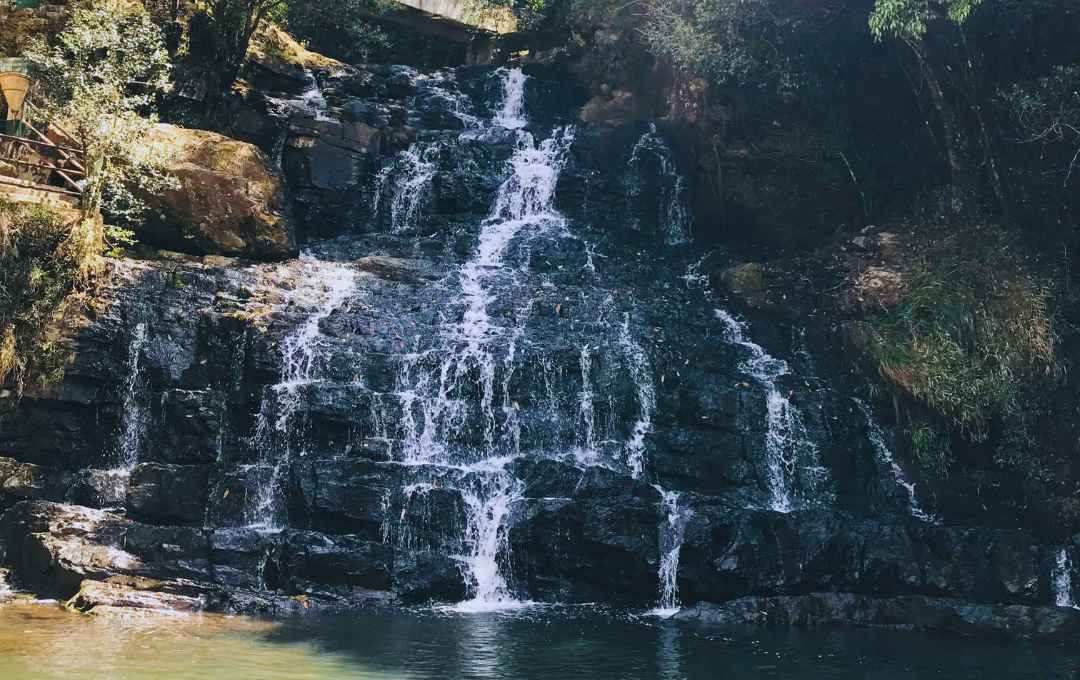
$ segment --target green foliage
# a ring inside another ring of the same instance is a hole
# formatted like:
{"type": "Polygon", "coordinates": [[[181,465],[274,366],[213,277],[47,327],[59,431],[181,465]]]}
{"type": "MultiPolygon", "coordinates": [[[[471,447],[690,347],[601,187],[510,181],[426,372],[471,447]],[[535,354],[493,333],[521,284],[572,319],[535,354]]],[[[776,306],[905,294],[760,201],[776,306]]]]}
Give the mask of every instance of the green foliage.
{"type": "Polygon", "coordinates": [[[1055,352],[1056,334],[1048,309],[1047,291],[1025,272],[1023,262],[1013,254],[1014,242],[996,229],[980,229],[964,235],[965,249],[959,252],[936,252],[923,270],[914,274],[899,305],[870,319],[873,335],[871,350],[881,374],[891,386],[934,415],[939,424],[921,417],[907,430],[914,455],[939,472],[948,463],[948,438],[940,425],[947,426],[969,442],[986,443],[994,436],[996,452],[1004,460],[1014,455],[1006,450],[1030,439],[1031,418],[1038,391],[1060,373],[1055,352]]]}
{"type": "Polygon", "coordinates": [[[1066,188],[1077,173],[1080,162],[1080,64],[1056,66],[1049,75],[1028,84],[1016,84],[1010,89],[999,93],[998,100],[1008,113],[1013,131],[1012,142],[1021,145],[1033,145],[1039,147],[1040,156],[1057,159],[1058,167],[1044,168],[1045,174],[1060,180],[1060,188],[1066,188]]]}
{"type": "Polygon", "coordinates": [[[287,7],[286,0],[209,0],[200,6],[205,9],[194,16],[190,24],[192,35],[191,53],[206,66],[212,105],[233,85],[245,61],[252,38],[261,25],[272,17],[282,17],[287,7]]]}
{"type": "Polygon", "coordinates": [[[141,6],[117,0],[106,0],[84,7],[76,8],[68,24],[51,44],[42,37],[35,41],[25,55],[45,95],[45,110],[51,120],[59,123],[86,148],[86,176],[83,197],[84,215],[95,215],[103,206],[122,215],[136,213],[141,205],[129,190],[133,184],[149,191],[158,191],[171,184],[162,171],[163,159],[157,150],[145,144],[148,129],[155,121],[148,113],[157,96],[167,86],[168,60],[160,30],[141,6]]]}
{"type": "Polygon", "coordinates": [[[386,30],[372,22],[371,18],[388,9],[389,0],[290,0],[287,5],[282,6],[273,17],[276,22],[285,27],[296,37],[309,43],[319,50],[342,60],[355,63],[369,60],[375,55],[390,49],[392,40],[386,30]]]}
{"type": "Polygon", "coordinates": [[[501,9],[510,10],[516,19],[519,30],[528,31],[549,27],[553,19],[557,16],[564,20],[569,20],[568,16],[559,10],[569,9],[571,14],[582,11],[588,11],[590,5],[605,4],[601,0],[465,0],[465,5],[472,13],[481,15],[485,12],[494,9],[501,9]]]}
{"type": "Polygon", "coordinates": [[[909,441],[911,455],[918,461],[920,465],[940,478],[947,478],[952,461],[952,453],[948,433],[935,423],[923,420],[912,423],[905,431],[909,441]]]}
{"type": "Polygon", "coordinates": [[[876,39],[894,38],[907,41],[920,41],[927,34],[928,26],[936,21],[946,18],[956,24],[964,24],[984,0],[876,0],[869,22],[871,30],[876,39]]]}
{"type": "Polygon", "coordinates": [[[38,206],[30,207],[0,202],[0,385],[14,385],[20,393],[25,386],[46,387],[62,378],[66,355],[49,333],[49,323],[78,284],[83,263],[81,249],[72,245],[72,227],[57,214],[38,206]]]}
{"type": "Polygon", "coordinates": [[[137,240],[133,231],[116,225],[105,225],[104,230],[104,242],[105,248],[104,255],[111,257],[122,257],[127,249],[137,245],[137,240]]]}
{"type": "Polygon", "coordinates": [[[801,69],[795,44],[798,33],[807,28],[802,12],[788,0],[648,0],[645,10],[647,19],[640,31],[645,42],[655,54],[666,57],[682,69],[714,79],[720,83],[759,81],[764,78],[779,81],[782,88],[791,88],[801,69]]]}

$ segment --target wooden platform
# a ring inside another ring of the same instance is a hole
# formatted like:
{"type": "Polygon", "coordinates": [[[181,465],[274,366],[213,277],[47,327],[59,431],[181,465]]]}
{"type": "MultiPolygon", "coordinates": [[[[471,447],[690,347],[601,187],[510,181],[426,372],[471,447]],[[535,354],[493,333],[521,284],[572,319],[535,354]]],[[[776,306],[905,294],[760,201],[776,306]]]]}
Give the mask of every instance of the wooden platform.
{"type": "Polygon", "coordinates": [[[66,208],[78,208],[80,201],[80,195],[58,188],[0,175],[0,199],[18,203],[33,203],[49,207],[66,208]]]}

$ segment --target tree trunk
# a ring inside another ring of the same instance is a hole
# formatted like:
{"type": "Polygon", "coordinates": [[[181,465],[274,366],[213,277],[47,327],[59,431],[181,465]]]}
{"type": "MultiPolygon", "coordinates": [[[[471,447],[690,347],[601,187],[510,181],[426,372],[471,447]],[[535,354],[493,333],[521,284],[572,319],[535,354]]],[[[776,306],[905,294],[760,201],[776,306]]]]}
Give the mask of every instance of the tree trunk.
{"type": "Polygon", "coordinates": [[[942,128],[944,150],[952,182],[957,187],[968,189],[973,186],[972,177],[965,158],[963,129],[953,107],[948,100],[923,42],[919,41],[907,41],[915,56],[935,109],[938,114],[942,128]]]}

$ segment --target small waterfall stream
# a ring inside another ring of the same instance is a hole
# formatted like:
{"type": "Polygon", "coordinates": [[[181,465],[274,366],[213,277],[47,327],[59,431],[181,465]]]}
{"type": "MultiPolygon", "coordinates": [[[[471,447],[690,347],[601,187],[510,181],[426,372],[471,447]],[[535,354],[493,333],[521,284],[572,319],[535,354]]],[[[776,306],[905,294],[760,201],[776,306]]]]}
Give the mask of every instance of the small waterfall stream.
{"type": "Polygon", "coordinates": [[[632,150],[627,165],[627,195],[632,203],[637,203],[643,191],[643,176],[655,177],[658,182],[660,214],[656,217],[665,233],[665,241],[669,246],[688,243],[692,227],[692,218],[686,200],[686,179],[678,170],[667,142],[659,135],[655,123],[650,123],[646,132],[641,136],[632,150]],[[647,165],[649,161],[656,166],[656,173],[647,172],[647,165]]]}
{"type": "Polygon", "coordinates": [[[265,390],[250,444],[260,459],[252,469],[263,476],[245,512],[250,526],[268,531],[277,531],[283,527],[281,489],[283,476],[297,447],[304,444],[298,441],[297,413],[303,404],[303,389],[321,379],[323,340],[321,324],[350,298],[355,289],[355,274],[351,269],[342,265],[320,262],[306,253],[302,257],[304,278],[289,299],[287,303],[308,306],[313,310],[281,344],[281,371],[279,381],[265,390]]]}
{"type": "Polygon", "coordinates": [[[440,142],[416,142],[395,156],[392,162],[383,167],[376,175],[372,213],[377,219],[384,204],[384,194],[389,198],[389,219],[391,232],[397,234],[415,231],[425,204],[428,199],[437,166],[436,162],[442,148],[440,142]]]}
{"type": "Polygon", "coordinates": [[[679,610],[680,604],[678,593],[678,571],[686,524],[690,510],[680,505],[680,496],[678,492],[666,490],[658,485],[653,486],[660,494],[664,512],[659,534],[658,604],[650,613],[663,618],[667,618],[679,610]]]}
{"type": "Polygon", "coordinates": [[[1067,548],[1062,547],[1057,553],[1052,573],[1052,585],[1054,604],[1059,607],[1065,607],[1076,608],[1076,604],[1073,598],[1072,583],[1072,562],[1067,548]]]}
{"type": "Polygon", "coordinates": [[[892,451],[887,442],[885,433],[881,426],[874,417],[869,405],[857,398],[852,398],[866,420],[868,431],[868,437],[878,459],[888,470],[897,486],[903,489],[906,494],[909,514],[922,521],[931,523],[935,522],[936,518],[924,511],[918,501],[915,484],[907,479],[906,475],[894,456],[892,451]]]}
{"type": "Polygon", "coordinates": [[[510,173],[497,192],[490,214],[481,226],[473,256],[457,270],[458,295],[450,306],[460,311],[460,319],[443,322],[435,348],[405,357],[396,387],[402,404],[405,435],[403,454],[405,463],[441,469],[439,487],[455,488],[463,499],[466,522],[461,559],[470,589],[470,599],[458,607],[463,610],[487,610],[517,605],[503,572],[508,550],[506,524],[524,487],[505,468],[518,455],[514,421],[517,412],[507,393],[520,327],[507,328],[495,322],[488,312],[497,290],[513,278],[512,268],[505,260],[510,243],[519,237],[527,240],[565,227],[565,220],[553,207],[555,186],[573,136],[573,128],[559,128],[539,144],[524,128],[524,74],[518,69],[503,71],[503,103],[491,124],[517,131],[517,146],[508,164],[510,173]],[[503,386],[501,427],[510,437],[496,437],[501,422],[495,409],[499,353],[505,350],[508,366],[503,386]],[[473,408],[482,426],[482,444],[461,447],[472,421],[467,417],[473,408]]]}
{"type": "MultiPolygon", "coordinates": [[[[767,413],[767,428],[764,445],[765,457],[764,477],[771,496],[769,508],[777,512],[788,513],[796,509],[799,503],[795,481],[797,470],[801,469],[809,474],[810,487],[824,486],[824,469],[820,464],[817,445],[810,435],[804,423],[803,415],[777,383],[778,379],[789,374],[788,362],[770,355],[759,345],[745,338],[745,326],[723,309],[714,309],[714,315],[724,324],[727,341],[748,351],[750,356],[742,362],[741,369],[765,390],[767,413]]],[[[821,496],[813,489],[802,489],[802,495],[811,498],[821,496]]]]}
{"type": "Polygon", "coordinates": [[[140,321],[133,328],[127,349],[126,374],[123,385],[121,426],[116,441],[118,469],[129,473],[138,462],[141,448],[147,425],[146,385],[140,367],[140,358],[147,342],[147,323],[140,321]]]}

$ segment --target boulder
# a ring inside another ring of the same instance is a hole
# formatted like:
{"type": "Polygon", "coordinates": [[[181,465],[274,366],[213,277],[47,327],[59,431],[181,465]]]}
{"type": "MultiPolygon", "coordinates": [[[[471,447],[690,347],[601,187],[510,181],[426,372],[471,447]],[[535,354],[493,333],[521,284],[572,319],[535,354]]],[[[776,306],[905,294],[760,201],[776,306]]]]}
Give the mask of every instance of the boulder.
{"type": "Polygon", "coordinates": [[[74,482],[70,488],[69,500],[80,505],[101,509],[122,507],[126,498],[129,473],[123,470],[111,470],[91,469],[87,468],[76,473],[74,482]]]}
{"type": "Polygon", "coordinates": [[[136,230],[139,236],[158,245],[196,254],[218,254],[263,259],[280,259],[296,253],[295,233],[281,176],[268,157],[253,145],[210,132],[161,124],[155,128],[151,141],[160,148],[167,159],[167,171],[178,180],[178,187],[152,194],[141,192],[140,196],[149,206],[149,214],[136,230]]]}
{"type": "Polygon", "coordinates": [[[0,457],[0,498],[25,499],[55,499],[62,496],[68,484],[69,477],[63,472],[28,463],[24,463],[11,458],[0,457]]]}
{"type": "Polygon", "coordinates": [[[362,270],[385,280],[409,283],[418,283],[424,280],[432,280],[437,279],[439,274],[431,263],[427,261],[384,256],[367,256],[356,261],[357,266],[362,270]]]}
{"type": "Polygon", "coordinates": [[[152,579],[133,577],[113,577],[105,581],[84,580],[81,584],[78,592],[65,603],[66,607],[77,612],[94,613],[98,607],[168,611],[197,612],[206,608],[204,598],[171,591],[170,584],[152,579]]]}
{"type": "Polygon", "coordinates": [[[140,559],[122,548],[124,532],[130,521],[116,515],[84,507],[47,502],[24,501],[10,508],[0,520],[4,542],[6,563],[12,566],[21,581],[43,592],[53,593],[66,597],[77,591],[82,581],[88,578],[103,580],[117,573],[130,573],[141,566],[140,559]]]}
{"type": "Polygon", "coordinates": [[[201,524],[204,520],[208,492],[209,466],[144,463],[139,465],[132,471],[128,487],[126,508],[134,518],[151,522],[166,524],[201,524]]]}
{"type": "Polygon", "coordinates": [[[722,271],[721,278],[725,288],[730,294],[751,309],[760,309],[766,305],[768,296],[764,281],[765,269],[760,263],[740,263],[722,271]]]}

